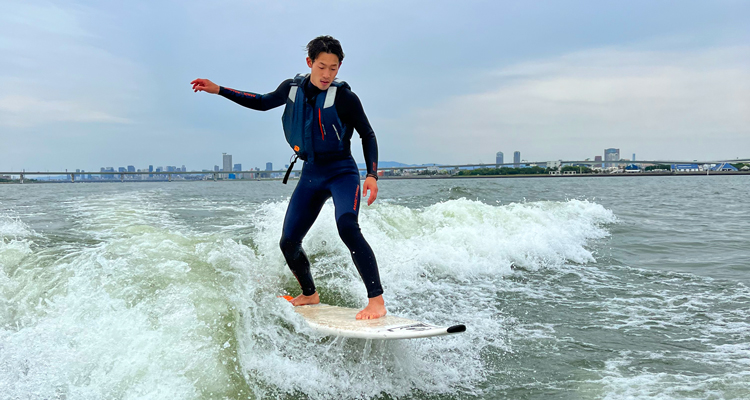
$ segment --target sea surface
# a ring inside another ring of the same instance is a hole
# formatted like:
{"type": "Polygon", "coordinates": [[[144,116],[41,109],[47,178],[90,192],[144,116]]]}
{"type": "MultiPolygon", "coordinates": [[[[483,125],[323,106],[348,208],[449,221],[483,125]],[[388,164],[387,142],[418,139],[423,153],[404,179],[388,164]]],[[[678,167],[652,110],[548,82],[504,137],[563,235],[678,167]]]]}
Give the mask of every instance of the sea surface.
{"type": "MultiPolygon", "coordinates": [[[[467,324],[466,333],[422,340],[372,341],[317,336],[279,295],[300,293],[278,247],[285,210],[296,181],[284,186],[279,181],[0,185],[0,399],[10,399],[749,399],[750,387],[750,176],[669,177],[381,180],[378,200],[359,214],[363,233],[377,254],[389,313],[437,324],[467,324]]],[[[364,287],[335,228],[333,206],[329,201],[304,242],[323,302],[358,308],[366,303],[364,287]]]]}

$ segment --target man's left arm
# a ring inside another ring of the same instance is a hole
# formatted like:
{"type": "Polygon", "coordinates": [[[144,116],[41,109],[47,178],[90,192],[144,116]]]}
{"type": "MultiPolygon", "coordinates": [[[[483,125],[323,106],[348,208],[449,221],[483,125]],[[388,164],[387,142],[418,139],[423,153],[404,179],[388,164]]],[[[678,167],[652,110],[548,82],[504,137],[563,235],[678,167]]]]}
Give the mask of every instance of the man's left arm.
{"type": "Polygon", "coordinates": [[[349,90],[345,90],[342,94],[346,98],[343,98],[341,104],[345,106],[343,112],[346,115],[347,123],[352,123],[355,129],[361,137],[367,172],[367,176],[363,185],[363,196],[369,191],[368,205],[370,205],[376,200],[378,191],[377,182],[378,177],[377,173],[378,153],[377,142],[374,131],[369,122],[359,99],[354,93],[349,90]]]}

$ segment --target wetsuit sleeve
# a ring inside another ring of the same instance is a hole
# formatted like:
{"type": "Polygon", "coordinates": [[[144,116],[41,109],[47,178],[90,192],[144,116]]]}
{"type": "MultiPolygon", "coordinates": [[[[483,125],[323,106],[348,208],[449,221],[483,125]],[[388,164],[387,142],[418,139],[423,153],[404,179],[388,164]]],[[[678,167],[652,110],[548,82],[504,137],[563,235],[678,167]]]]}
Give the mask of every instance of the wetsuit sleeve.
{"type": "Polygon", "coordinates": [[[348,125],[351,124],[356,130],[362,139],[363,149],[366,164],[367,174],[373,174],[377,177],[378,149],[375,134],[368,120],[358,96],[349,90],[340,90],[341,98],[336,100],[337,106],[337,112],[344,123],[348,125]]]}
{"type": "Polygon", "coordinates": [[[220,87],[219,95],[245,107],[261,111],[266,111],[285,104],[289,91],[291,87],[292,79],[288,79],[281,83],[275,91],[265,94],[259,94],[241,91],[224,87],[220,87]]]}

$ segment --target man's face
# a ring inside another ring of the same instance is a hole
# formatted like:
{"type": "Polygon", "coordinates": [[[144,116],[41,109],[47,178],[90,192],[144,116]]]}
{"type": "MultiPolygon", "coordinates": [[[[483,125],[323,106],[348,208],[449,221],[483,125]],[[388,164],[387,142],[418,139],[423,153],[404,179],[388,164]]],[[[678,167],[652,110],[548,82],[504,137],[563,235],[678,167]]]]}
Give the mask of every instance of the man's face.
{"type": "Polygon", "coordinates": [[[312,60],[308,57],[306,58],[308,66],[311,70],[310,80],[312,84],[321,90],[327,90],[330,85],[336,77],[340,65],[338,57],[331,53],[320,53],[315,60],[312,60]]]}

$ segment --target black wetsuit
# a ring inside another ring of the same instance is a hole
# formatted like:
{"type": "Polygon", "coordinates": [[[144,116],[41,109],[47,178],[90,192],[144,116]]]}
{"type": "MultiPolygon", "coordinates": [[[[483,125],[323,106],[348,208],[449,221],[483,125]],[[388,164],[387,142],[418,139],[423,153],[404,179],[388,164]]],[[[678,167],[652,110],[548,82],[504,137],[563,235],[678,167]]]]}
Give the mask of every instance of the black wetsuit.
{"type": "MultiPolygon", "coordinates": [[[[355,128],[362,139],[368,175],[377,175],[377,144],[374,133],[368,121],[358,97],[349,89],[337,90],[334,104],[339,118],[346,128],[342,135],[345,151],[333,154],[314,154],[314,162],[305,161],[299,182],[293,193],[286,213],[280,246],[288,265],[299,282],[304,295],[312,295],[316,290],[310,270],[310,263],[301,245],[302,240],[313,224],[327,199],[333,197],[337,227],[341,238],[347,247],[366,287],[370,298],[383,294],[374,253],[362,235],[358,222],[358,214],[360,206],[360,186],[358,169],[350,151],[351,137],[355,128]]],[[[265,111],[285,104],[294,80],[289,79],[281,83],[275,91],[264,95],[220,87],[219,95],[251,109],[265,111]]],[[[309,78],[303,83],[307,104],[314,108],[315,97],[322,92],[309,82],[309,78]]],[[[316,143],[326,140],[325,133],[320,130],[318,123],[312,123],[313,149],[316,143]]]]}

